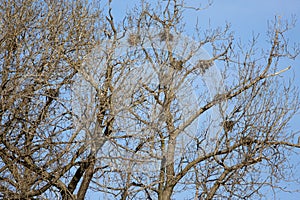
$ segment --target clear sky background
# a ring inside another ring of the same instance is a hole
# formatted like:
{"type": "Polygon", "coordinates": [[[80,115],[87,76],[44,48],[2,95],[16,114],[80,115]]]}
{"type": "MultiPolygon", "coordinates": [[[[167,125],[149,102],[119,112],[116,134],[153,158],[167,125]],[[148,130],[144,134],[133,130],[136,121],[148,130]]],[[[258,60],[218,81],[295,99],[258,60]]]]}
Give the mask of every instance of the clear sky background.
{"type": "MultiPolygon", "coordinates": [[[[268,21],[274,20],[275,16],[279,16],[283,19],[291,19],[291,15],[295,15],[297,20],[295,28],[289,31],[286,35],[291,44],[294,43],[300,43],[300,0],[214,0],[212,6],[205,10],[196,12],[190,10],[185,12],[184,19],[187,26],[187,31],[192,29],[196,22],[197,16],[199,21],[203,28],[207,27],[209,22],[210,22],[212,28],[215,28],[219,26],[224,26],[226,22],[231,23],[231,30],[235,33],[236,39],[240,38],[243,44],[252,39],[253,34],[260,34],[259,46],[267,48],[266,35],[268,28],[268,21]]],[[[284,77],[290,77],[294,76],[295,80],[294,84],[300,88],[300,56],[296,60],[283,63],[282,69],[290,65],[294,68],[285,74],[284,77]]],[[[114,9],[113,14],[117,15],[117,17],[121,17],[137,0],[113,0],[113,7],[114,9]]],[[[300,199],[300,193],[281,193],[275,199],[284,199],[293,200],[300,199]]],[[[300,116],[298,112],[296,117],[292,120],[291,127],[294,131],[300,131],[300,116]]],[[[188,0],[188,5],[199,5],[200,3],[203,5],[207,4],[207,0],[188,0]]],[[[291,157],[291,163],[300,163],[300,151],[298,151],[299,155],[291,157]]],[[[287,188],[300,189],[300,185],[289,185],[287,188]]],[[[296,175],[300,178],[300,169],[296,175]]],[[[296,165],[294,170],[297,170],[296,165]]],[[[275,198],[270,196],[270,199],[275,198]]]]}

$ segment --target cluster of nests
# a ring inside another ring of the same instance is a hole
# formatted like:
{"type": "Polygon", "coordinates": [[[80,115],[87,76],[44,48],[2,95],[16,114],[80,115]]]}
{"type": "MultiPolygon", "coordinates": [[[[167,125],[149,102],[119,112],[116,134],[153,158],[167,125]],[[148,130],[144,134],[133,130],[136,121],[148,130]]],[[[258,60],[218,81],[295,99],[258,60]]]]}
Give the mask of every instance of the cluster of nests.
{"type": "MultiPolygon", "coordinates": [[[[200,69],[200,73],[203,74],[207,71],[206,70],[210,68],[214,64],[212,60],[199,60],[196,66],[197,69],[200,69]]],[[[171,63],[171,67],[174,69],[178,70],[182,70],[183,69],[184,61],[182,60],[178,60],[174,58],[171,63]]]]}
{"type": "MultiPolygon", "coordinates": [[[[213,60],[199,60],[196,67],[197,68],[201,70],[200,73],[203,74],[204,74],[206,70],[210,68],[214,64],[213,60]]],[[[131,33],[128,38],[127,42],[132,46],[136,46],[141,42],[141,38],[139,34],[137,34],[131,33]]],[[[164,32],[162,32],[158,34],[158,35],[160,39],[160,42],[166,41],[171,42],[174,40],[174,36],[170,33],[164,32]]],[[[172,58],[171,66],[172,68],[177,70],[181,70],[183,69],[184,61],[182,60],[178,60],[174,58],[173,60],[172,58]]],[[[233,121],[227,120],[223,122],[223,127],[225,131],[226,132],[230,132],[232,131],[235,124],[235,122],[233,121]]],[[[299,145],[300,143],[300,136],[299,138],[299,145]]]]}
{"type": "MultiPolygon", "coordinates": [[[[141,42],[141,38],[139,34],[131,33],[128,38],[127,41],[131,46],[136,46],[141,42]]],[[[159,38],[160,38],[160,42],[166,41],[171,42],[174,40],[174,36],[170,33],[164,32],[162,32],[158,34],[159,38]]]]}
{"type": "MultiPolygon", "coordinates": [[[[200,73],[203,74],[207,71],[206,70],[210,68],[214,64],[213,60],[199,60],[199,61],[197,64],[196,68],[200,69],[200,73]]],[[[133,46],[137,46],[141,41],[141,39],[140,35],[135,33],[131,33],[128,38],[127,41],[129,45],[133,46]]],[[[166,41],[171,42],[174,40],[174,36],[170,33],[163,31],[158,34],[160,41],[161,42],[162,42],[166,41]]],[[[182,70],[183,68],[184,61],[180,60],[173,59],[171,63],[171,67],[174,69],[178,70],[182,70]]]]}

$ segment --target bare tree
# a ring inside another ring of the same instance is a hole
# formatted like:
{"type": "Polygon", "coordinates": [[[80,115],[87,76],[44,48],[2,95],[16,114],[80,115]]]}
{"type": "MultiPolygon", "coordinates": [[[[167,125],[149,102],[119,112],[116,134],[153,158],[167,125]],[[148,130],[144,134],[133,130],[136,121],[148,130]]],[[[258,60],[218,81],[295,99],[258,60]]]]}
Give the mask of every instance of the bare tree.
{"type": "Polygon", "coordinates": [[[45,1],[33,0],[31,1],[1,1],[1,29],[0,43],[1,47],[1,100],[0,109],[1,131],[1,182],[0,191],[2,199],[32,199],[37,196],[47,200],[60,197],[72,197],[76,187],[82,187],[78,195],[81,199],[85,194],[87,189],[85,183],[88,177],[79,183],[80,178],[84,172],[88,171],[92,159],[91,155],[79,160],[86,152],[85,146],[77,147],[77,137],[78,133],[72,122],[72,112],[69,101],[70,87],[81,65],[84,55],[88,54],[98,42],[96,31],[101,25],[99,10],[93,11],[91,7],[83,1],[45,1]],[[74,167],[79,168],[79,170],[75,171],[74,167]]]}
{"type": "Polygon", "coordinates": [[[290,131],[289,122],[299,108],[299,99],[297,90],[290,81],[285,81],[280,75],[292,67],[282,65],[281,59],[287,58],[294,59],[299,53],[299,48],[290,49],[284,34],[291,28],[290,24],[276,19],[269,28],[269,48],[259,52],[256,47],[257,37],[248,47],[236,42],[228,26],[202,32],[195,26],[196,41],[184,35],[183,11],[187,9],[202,10],[187,6],[184,2],[172,0],[154,4],[143,1],[119,22],[113,15],[112,2],[72,1],[31,1],[1,2],[1,51],[1,92],[0,115],[1,125],[0,162],[0,191],[2,199],[85,199],[88,189],[103,198],[130,199],[171,199],[179,193],[186,194],[189,199],[211,199],[216,198],[235,199],[256,198],[263,195],[262,190],[268,187],[276,191],[278,181],[290,180],[286,170],[290,169],[287,155],[300,146],[296,141],[296,132],[290,131]],[[212,49],[211,57],[203,48],[212,49]],[[95,5],[104,5],[96,9],[95,5]]]}

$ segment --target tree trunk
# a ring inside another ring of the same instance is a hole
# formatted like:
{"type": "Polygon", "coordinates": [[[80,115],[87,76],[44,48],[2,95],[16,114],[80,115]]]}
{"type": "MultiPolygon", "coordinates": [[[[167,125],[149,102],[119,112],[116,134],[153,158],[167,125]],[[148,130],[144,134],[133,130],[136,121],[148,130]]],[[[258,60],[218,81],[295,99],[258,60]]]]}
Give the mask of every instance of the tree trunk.
{"type": "Polygon", "coordinates": [[[164,190],[159,193],[158,198],[160,200],[170,200],[173,192],[173,186],[168,186],[168,187],[164,189],[164,190]]]}

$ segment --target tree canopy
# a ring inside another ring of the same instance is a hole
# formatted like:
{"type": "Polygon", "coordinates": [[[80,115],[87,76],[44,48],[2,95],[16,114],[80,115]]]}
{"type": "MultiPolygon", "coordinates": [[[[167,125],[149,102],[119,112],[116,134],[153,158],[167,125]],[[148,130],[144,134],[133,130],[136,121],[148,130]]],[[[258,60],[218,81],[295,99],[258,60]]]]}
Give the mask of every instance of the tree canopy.
{"type": "Polygon", "coordinates": [[[298,91],[291,80],[285,80],[282,75],[294,66],[284,66],[283,59],[296,59],[300,52],[299,45],[291,46],[286,35],[296,22],[292,19],[285,21],[277,17],[270,25],[268,32],[268,46],[263,49],[257,47],[258,37],[253,37],[250,44],[245,45],[236,38],[228,24],[214,28],[202,28],[200,20],[194,27],[193,36],[187,35],[183,19],[185,10],[201,11],[207,6],[193,7],[181,0],[153,1],[141,1],[120,20],[114,16],[113,0],[106,1],[62,0],[22,0],[10,1],[0,0],[0,198],[8,199],[85,199],[89,192],[104,199],[151,199],[168,200],[184,195],[188,199],[255,199],[263,197],[266,188],[274,191],[287,189],[280,187],[279,181],[294,181],[299,185],[299,180],[291,175],[293,171],[288,160],[290,154],[300,148],[300,144],[296,142],[299,134],[289,127],[289,122],[300,109],[298,91]]]}

